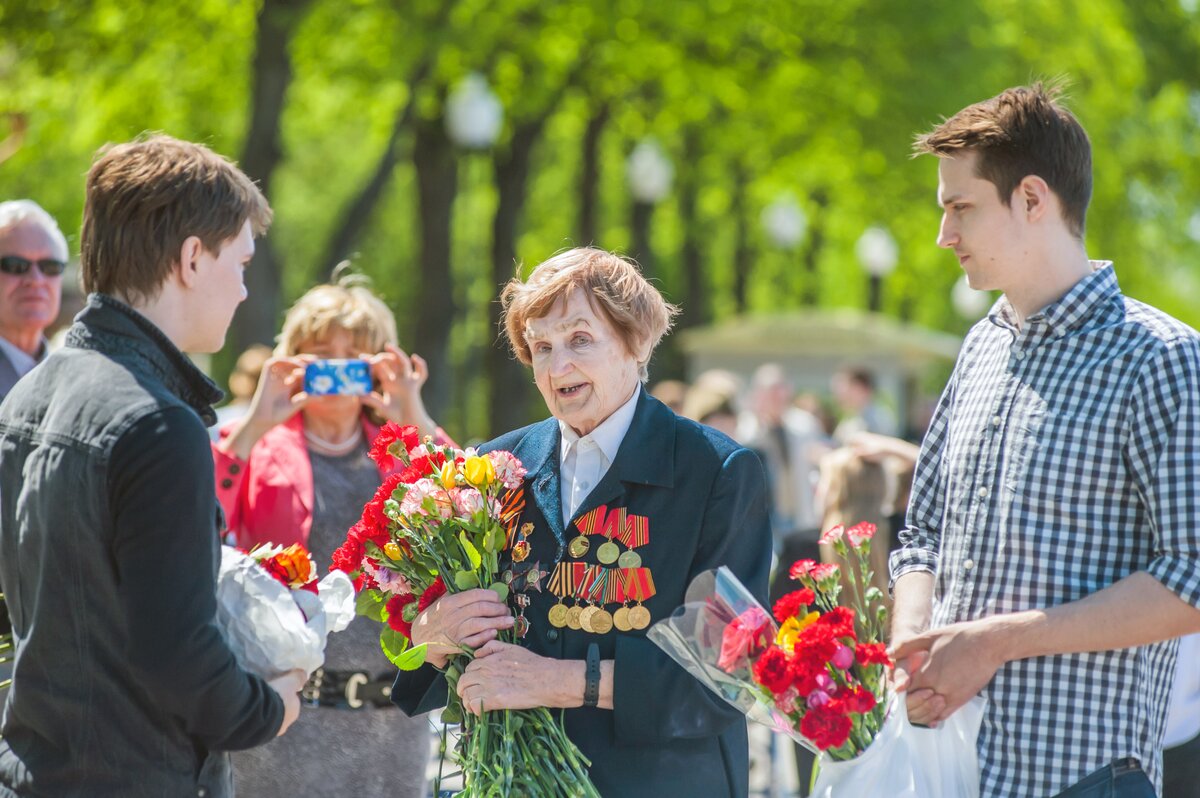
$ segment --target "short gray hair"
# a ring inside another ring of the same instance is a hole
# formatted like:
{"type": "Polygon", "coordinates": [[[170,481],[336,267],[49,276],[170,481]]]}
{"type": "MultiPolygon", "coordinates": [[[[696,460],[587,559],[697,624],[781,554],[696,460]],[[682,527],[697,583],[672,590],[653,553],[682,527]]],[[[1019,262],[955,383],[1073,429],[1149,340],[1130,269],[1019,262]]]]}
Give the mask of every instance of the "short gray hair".
{"type": "Polygon", "coordinates": [[[20,199],[0,202],[0,234],[23,222],[32,222],[41,226],[61,247],[68,257],[70,253],[66,238],[53,217],[34,201],[27,199],[20,199]]]}

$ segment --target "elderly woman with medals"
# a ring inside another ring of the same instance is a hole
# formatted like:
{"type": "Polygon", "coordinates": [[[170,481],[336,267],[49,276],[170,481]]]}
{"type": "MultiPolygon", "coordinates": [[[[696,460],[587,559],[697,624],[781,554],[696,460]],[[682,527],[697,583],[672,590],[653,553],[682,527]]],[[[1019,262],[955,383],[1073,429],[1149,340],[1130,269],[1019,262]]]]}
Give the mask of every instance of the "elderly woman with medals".
{"type": "Polygon", "coordinates": [[[502,293],[507,335],[516,356],[530,367],[552,418],[494,439],[483,448],[512,451],[527,468],[519,520],[512,528],[504,566],[511,593],[505,603],[491,590],[475,590],[444,596],[421,613],[413,626],[413,642],[430,644],[426,665],[398,676],[391,699],[412,715],[444,705],[447,686],[439,671],[448,653],[466,645],[477,652],[456,685],[467,711],[545,707],[563,709],[567,734],[591,761],[590,777],[604,796],[746,796],[748,789],[748,754],[745,718],[702,686],[645,637],[647,628],[679,607],[693,576],[724,565],[765,602],[771,543],[765,478],[758,457],[719,432],[679,417],[643,389],[651,354],[677,313],[628,261],[598,249],[573,249],[540,264],[525,282],[515,278],[502,293]],[[498,630],[515,628],[519,646],[498,641],[498,630]]]}

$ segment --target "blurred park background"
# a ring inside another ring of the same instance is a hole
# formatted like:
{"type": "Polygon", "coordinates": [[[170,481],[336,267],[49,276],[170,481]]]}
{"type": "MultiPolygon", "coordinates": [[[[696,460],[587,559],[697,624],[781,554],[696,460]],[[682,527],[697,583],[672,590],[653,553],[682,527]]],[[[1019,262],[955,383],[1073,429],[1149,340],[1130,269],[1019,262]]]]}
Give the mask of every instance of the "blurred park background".
{"type": "MultiPolygon", "coordinates": [[[[909,159],[911,137],[968,103],[1039,77],[1068,76],[1070,104],[1093,137],[1096,182],[1087,236],[1091,256],[1115,260],[1124,290],[1195,325],[1200,322],[1200,15],[1197,0],[661,0],[3,0],[0,4],[0,198],[33,197],[58,218],[77,252],[84,177],[96,148],[153,129],[202,142],[235,159],[266,189],[277,219],[247,275],[250,294],[212,371],[220,381],[247,344],[272,341],[287,304],[349,257],[398,313],[402,346],[425,356],[433,369],[425,400],[436,417],[461,440],[485,437],[545,415],[526,372],[497,341],[497,289],[513,274],[570,245],[593,244],[633,256],[683,310],[680,329],[657,355],[651,379],[687,376],[694,360],[732,334],[761,338],[776,359],[826,325],[871,330],[884,341],[918,328],[936,351],[982,315],[989,300],[962,288],[955,258],[937,247],[936,162],[909,159]]],[[[935,395],[949,362],[926,379],[935,395]]],[[[755,356],[735,348],[725,359],[755,356]]]]}

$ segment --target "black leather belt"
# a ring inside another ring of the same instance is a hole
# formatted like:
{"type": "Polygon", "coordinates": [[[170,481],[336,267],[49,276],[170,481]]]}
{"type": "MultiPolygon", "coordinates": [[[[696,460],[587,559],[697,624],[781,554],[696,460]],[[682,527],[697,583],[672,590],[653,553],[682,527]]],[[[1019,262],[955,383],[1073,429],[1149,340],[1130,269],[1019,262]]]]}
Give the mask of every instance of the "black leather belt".
{"type": "Polygon", "coordinates": [[[381,709],[395,707],[390,698],[394,674],[385,674],[375,678],[365,671],[335,671],[318,668],[310,677],[300,692],[302,702],[309,707],[326,707],[355,710],[360,709],[369,704],[381,709]]]}

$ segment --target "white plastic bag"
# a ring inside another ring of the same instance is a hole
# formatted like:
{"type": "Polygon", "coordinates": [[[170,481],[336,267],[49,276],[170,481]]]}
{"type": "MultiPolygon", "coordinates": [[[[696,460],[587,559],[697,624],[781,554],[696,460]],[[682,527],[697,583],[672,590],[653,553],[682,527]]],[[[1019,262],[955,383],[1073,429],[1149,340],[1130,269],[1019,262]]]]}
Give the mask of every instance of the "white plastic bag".
{"type": "Polygon", "coordinates": [[[332,571],[318,583],[318,595],[302,590],[292,591],[269,574],[248,555],[233,547],[223,546],[217,585],[217,619],[236,658],[243,668],[264,678],[274,678],[298,667],[310,674],[323,663],[327,635],[346,628],[355,615],[355,592],[349,578],[341,571],[332,571]]]}
{"type": "Polygon", "coordinates": [[[888,715],[878,735],[865,752],[853,760],[836,762],[823,755],[819,759],[819,774],[811,795],[815,798],[976,798],[979,794],[979,773],[976,744],[985,704],[984,698],[974,698],[936,728],[915,727],[909,722],[903,695],[894,695],[890,701],[888,715]]]}

